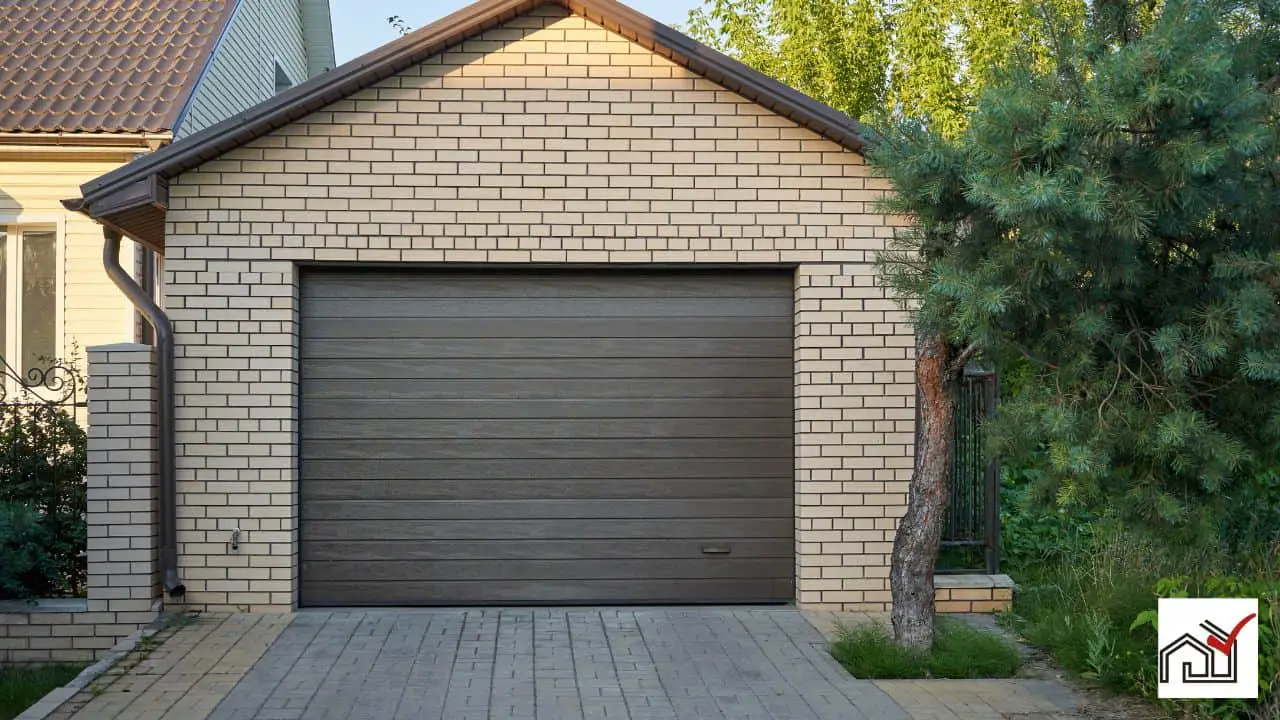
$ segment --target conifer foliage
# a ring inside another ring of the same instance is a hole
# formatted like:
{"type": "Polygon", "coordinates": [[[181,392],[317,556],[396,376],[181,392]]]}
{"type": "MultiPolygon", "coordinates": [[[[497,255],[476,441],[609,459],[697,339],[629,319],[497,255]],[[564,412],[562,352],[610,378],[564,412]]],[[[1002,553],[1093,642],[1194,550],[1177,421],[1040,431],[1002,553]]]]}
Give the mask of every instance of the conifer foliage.
{"type": "Polygon", "coordinates": [[[892,207],[917,222],[881,260],[882,278],[909,301],[919,330],[920,440],[908,511],[893,550],[894,625],[900,644],[927,648],[932,641],[932,567],[945,500],[950,386],[969,357],[1019,375],[1017,386],[1001,405],[991,449],[1011,464],[1033,457],[1045,470],[1042,490],[1056,498],[1195,538],[1212,538],[1228,507],[1257,478],[1280,466],[1280,143],[1275,122],[1280,74],[1276,0],[1169,0],[1164,3],[1096,0],[1081,34],[1048,11],[1047,33],[1056,57],[1045,69],[1017,53],[981,97],[965,131],[953,140],[916,122],[884,131],[870,158],[897,186],[892,207]]]}

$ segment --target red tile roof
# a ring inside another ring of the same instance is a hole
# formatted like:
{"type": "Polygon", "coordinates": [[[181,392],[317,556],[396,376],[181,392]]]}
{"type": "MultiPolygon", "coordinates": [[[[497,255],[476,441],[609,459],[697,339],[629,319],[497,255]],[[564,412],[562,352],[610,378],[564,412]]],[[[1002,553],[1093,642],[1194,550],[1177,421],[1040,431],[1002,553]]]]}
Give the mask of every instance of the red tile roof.
{"type": "Polygon", "coordinates": [[[0,0],[0,132],[79,132],[140,133],[172,130],[238,0],[0,0]]]}

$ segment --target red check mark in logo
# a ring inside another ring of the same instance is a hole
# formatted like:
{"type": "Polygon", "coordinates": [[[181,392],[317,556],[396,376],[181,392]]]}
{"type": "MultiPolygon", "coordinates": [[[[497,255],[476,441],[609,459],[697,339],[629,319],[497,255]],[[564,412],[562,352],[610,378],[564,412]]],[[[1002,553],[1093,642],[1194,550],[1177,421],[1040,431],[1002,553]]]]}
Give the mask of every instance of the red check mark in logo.
{"type": "Polygon", "coordinates": [[[1210,636],[1207,640],[1207,644],[1225,654],[1229,655],[1231,650],[1234,645],[1239,634],[1247,624],[1257,616],[1256,613],[1252,613],[1238,622],[1228,637],[1226,641],[1224,641],[1215,636],[1210,636]]]}

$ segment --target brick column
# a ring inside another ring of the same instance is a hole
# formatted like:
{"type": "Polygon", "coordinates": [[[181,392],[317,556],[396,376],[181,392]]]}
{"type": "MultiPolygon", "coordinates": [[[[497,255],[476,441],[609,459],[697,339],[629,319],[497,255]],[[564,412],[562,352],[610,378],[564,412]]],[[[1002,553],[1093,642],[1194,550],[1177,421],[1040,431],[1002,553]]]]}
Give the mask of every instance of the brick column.
{"type": "Polygon", "coordinates": [[[145,345],[126,343],[89,348],[89,414],[87,490],[88,557],[88,603],[93,622],[101,623],[96,634],[105,648],[136,629],[138,624],[154,620],[153,603],[161,594],[158,566],[158,482],[154,348],[145,345]]]}

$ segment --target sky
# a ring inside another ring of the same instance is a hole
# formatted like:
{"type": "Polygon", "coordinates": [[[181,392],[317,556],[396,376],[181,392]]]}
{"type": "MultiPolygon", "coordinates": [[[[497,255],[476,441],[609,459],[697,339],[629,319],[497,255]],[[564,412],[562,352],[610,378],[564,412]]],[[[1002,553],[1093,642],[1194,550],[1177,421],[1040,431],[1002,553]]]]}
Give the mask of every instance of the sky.
{"type": "MultiPolygon", "coordinates": [[[[419,28],[469,4],[473,0],[440,0],[436,2],[423,2],[419,0],[331,0],[331,9],[336,61],[341,64],[396,38],[399,34],[387,22],[388,16],[399,15],[411,28],[419,28]]],[[[627,5],[665,24],[671,25],[685,22],[689,10],[700,4],[697,0],[623,0],[627,5]]]]}

